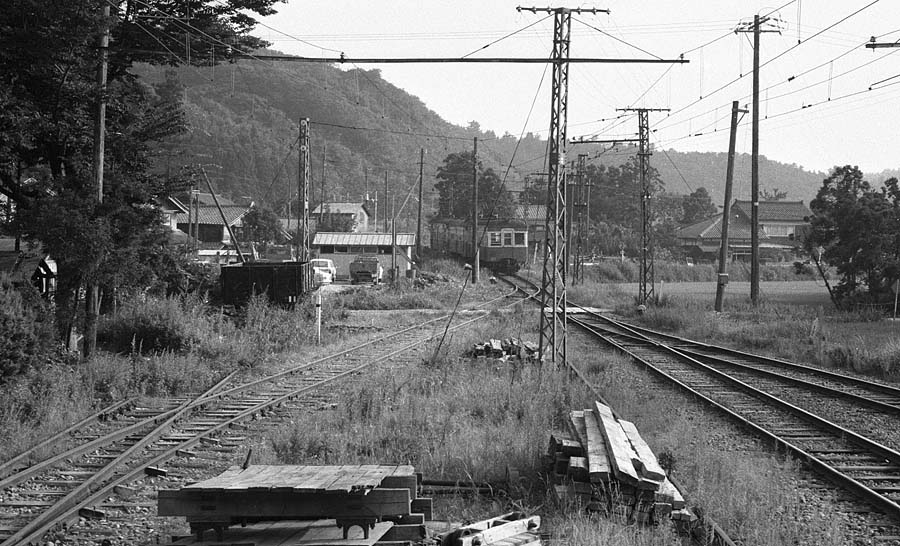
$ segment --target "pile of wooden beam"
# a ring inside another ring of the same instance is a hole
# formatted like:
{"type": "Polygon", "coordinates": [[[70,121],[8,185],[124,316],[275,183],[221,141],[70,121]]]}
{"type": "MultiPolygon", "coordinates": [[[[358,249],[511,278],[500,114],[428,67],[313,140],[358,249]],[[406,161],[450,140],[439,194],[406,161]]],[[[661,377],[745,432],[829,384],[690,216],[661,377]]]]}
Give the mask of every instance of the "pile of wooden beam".
{"type": "Polygon", "coordinates": [[[580,504],[589,510],[609,513],[629,523],[658,523],[670,520],[692,522],[697,518],[686,508],[683,496],[668,478],[647,444],[640,436],[633,423],[615,418],[608,406],[597,402],[593,408],[571,411],[566,422],[567,431],[551,433],[548,462],[555,480],[555,491],[562,502],[580,504]]]}
{"type": "Polygon", "coordinates": [[[486,342],[482,343],[474,343],[472,351],[472,356],[479,358],[484,358],[505,359],[511,357],[516,357],[522,359],[535,356],[538,351],[538,347],[535,343],[514,338],[502,339],[490,339],[486,342]]]}

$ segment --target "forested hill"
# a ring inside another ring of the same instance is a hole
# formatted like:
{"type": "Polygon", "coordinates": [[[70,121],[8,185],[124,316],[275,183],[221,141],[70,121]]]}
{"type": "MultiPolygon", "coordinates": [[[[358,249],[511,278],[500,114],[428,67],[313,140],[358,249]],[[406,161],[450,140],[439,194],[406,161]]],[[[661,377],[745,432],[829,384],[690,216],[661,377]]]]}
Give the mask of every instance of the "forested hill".
{"type": "MultiPolygon", "coordinates": [[[[721,206],[723,202],[727,163],[727,153],[697,152],[676,152],[670,150],[666,152],[656,151],[652,157],[652,165],[658,170],[667,190],[674,193],[689,193],[699,187],[705,187],[711,195],[715,204],[721,206]]],[[[760,191],[779,192],[786,193],[785,200],[802,200],[808,204],[815,196],[823,181],[827,177],[827,173],[805,171],[802,167],[772,161],[761,155],[759,161],[760,191]]],[[[747,154],[736,154],[734,171],[733,194],[734,198],[745,199],[750,198],[751,178],[751,156],[747,154]]]]}
{"type": "MultiPolygon", "coordinates": [[[[322,64],[245,60],[213,67],[138,67],[138,74],[149,83],[169,82],[183,96],[189,131],[161,151],[163,167],[172,169],[187,163],[204,163],[219,192],[232,197],[249,196],[278,210],[283,208],[290,192],[295,192],[298,169],[296,146],[299,117],[311,118],[312,204],[320,202],[324,164],[326,200],[361,200],[367,189],[382,196],[386,169],[392,192],[404,197],[418,175],[419,148],[425,148],[425,181],[432,180],[437,167],[449,153],[472,149],[472,137],[479,136],[479,159],[504,175],[517,144],[517,137],[481,131],[475,122],[464,128],[446,122],[420,100],[382,79],[378,70],[344,70],[322,64]]],[[[670,193],[686,193],[705,186],[719,205],[723,194],[726,163],[726,153],[683,153],[657,150],[651,160],[670,193]]],[[[760,158],[761,188],[787,192],[787,199],[811,200],[826,175],[760,158]]],[[[511,188],[520,190],[524,176],[544,170],[545,141],[529,133],[519,144],[508,181],[511,188]]],[[[574,146],[568,154],[572,160],[579,153],[587,153],[593,162],[618,165],[627,161],[631,151],[606,152],[587,146],[574,146]]],[[[749,189],[750,159],[746,155],[736,158],[735,197],[747,197],[749,189]]]]}

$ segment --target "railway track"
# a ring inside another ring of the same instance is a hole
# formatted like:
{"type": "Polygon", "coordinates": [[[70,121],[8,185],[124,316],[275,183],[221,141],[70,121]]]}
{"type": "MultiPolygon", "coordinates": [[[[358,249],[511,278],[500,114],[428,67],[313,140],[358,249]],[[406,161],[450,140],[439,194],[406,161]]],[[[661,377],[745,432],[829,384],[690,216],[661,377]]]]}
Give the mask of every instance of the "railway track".
{"type": "MultiPolygon", "coordinates": [[[[187,398],[164,400],[153,406],[132,400],[100,412],[43,442],[36,448],[0,466],[0,540],[0,546],[34,543],[51,530],[64,528],[74,521],[107,520],[111,510],[126,522],[133,513],[148,509],[155,494],[155,485],[151,484],[144,495],[128,484],[148,478],[151,483],[169,479],[165,464],[175,460],[182,469],[196,467],[200,471],[227,458],[246,443],[245,429],[249,420],[288,415],[292,412],[320,409],[322,399],[315,394],[325,385],[332,385],[360,373],[367,368],[407,355],[415,348],[442,334],[449,316],[441,316],[425,322],[258,379],[246,380],[232,373],[205,392],[187,398]],[[43,457],[37,455],[56,446],[54,455],[43,457]]],[[[63,533],[68,541],[89,543],[102,542],[110,530],[102,525],[79,525],[77,540],[71,537],[75,530],[63,533]]],[[[453,324],[451,330],[462,328],[489,315],[487,311],[477,311],[453,324]]],[[[488,308],[502,297],[479,305],[488,308]]]]}
{"type": "Polygon", "coordinates": [[[895,425],[900,412],[900,389],[892,386],[784,361],[691,341],[616,321],[587,310],[572,316],[574,322],[590,331],[624,340],[630,338],[639,344],[648,340],[674,349],[683,355],[740,381],[750,384],[785,401],[825,418],[841,426],[895,449],[900,449],[900,432],[895,425]]]}
{"type": "MultiPolygon", "coordinates": [[[[846,506],[847,511],[861,511],[859,501],[877,509],[880,514],[872,514],[867,521],[882,541],[900,541],[900,453],[895,449],[898,443],[896,423],[900,390],[887,385],[783,361],[700,343],[622,323],[582,307],[569,305],[577,312],[568,314],[567,320],[616,350],[627,355],[666,382],[675,385],[721,411],[784,451],[790,453],[856,499],[855,506],[846,506]]],[[[590,382],[580,370],[575,370],[582,380],[590,382]]],[[[532,283],[521,278],[517,283],[532,283]]]]}

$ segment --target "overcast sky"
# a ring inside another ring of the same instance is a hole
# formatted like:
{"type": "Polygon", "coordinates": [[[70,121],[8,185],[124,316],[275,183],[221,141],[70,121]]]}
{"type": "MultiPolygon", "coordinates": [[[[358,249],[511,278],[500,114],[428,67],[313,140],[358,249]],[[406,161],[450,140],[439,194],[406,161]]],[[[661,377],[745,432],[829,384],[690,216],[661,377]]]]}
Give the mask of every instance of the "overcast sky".
{"type": "MultiPolygon", "coordinates": [[[[731,101],[749,104],[752,85],[752,34],[734,34],[735,27],[780,6],[781,31],[762,34],[761,105],[760,154],[811,170],[826,171],[835,165],[854,164],[868,172],[900,167],[900,48],[866,49],[863,44],[875,35],[880,43],[900,41],[900,7],[895,0],[827,0],[768,3],[749,1],[612,0],[602,3],[551,4],[569,7],[592,7],[612,10],[610,14],[573,14],[571,57],[650,58],[676,59],[683,53],[689,64],[572,64],[570,70],[568,133],[570,137],[634,138],[638,120],[615,109],[629,107],[670,108],[671,113],[650,113],[652,140],[657,148],[727,152],[731,101]]],[[[503,56],[548,57],[551,51],[553,19],[545,13],[516,12],[518,3],[504,0],[392,1],[289,0],[255,32],[285,53],[314,57],[335,56],[341,51],[348,57],[420,57],[503,56]],[[483,46],[530,25],[525,30],[477,52],[483,46]]],[[[382,70],[384,78],[416,96],[445,119],[462,126],[475,119],[483,129],[517,136],[526,130],[546,136],[548,130],[551,74],[545,65],[419,64],[415,65],[358,65],[382,70]]],[[[738,151],[750,152],[750,115],[746,115],[738,132],[738,151]]]]}

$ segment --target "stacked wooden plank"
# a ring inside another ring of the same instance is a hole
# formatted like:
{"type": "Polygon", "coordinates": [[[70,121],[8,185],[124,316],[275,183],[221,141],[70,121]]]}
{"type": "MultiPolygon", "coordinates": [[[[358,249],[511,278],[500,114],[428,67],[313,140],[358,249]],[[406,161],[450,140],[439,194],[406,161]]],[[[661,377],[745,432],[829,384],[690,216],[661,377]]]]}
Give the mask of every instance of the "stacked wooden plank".
{"type": "Polygon", "coordinates": [[[293,466],[289,465],[253,465],[246,468],[233,467],[216,477],[175,490],[160,490],[158,496],[158,516],[186,516],[192,530],[200,539],[206,529],[213,529],[220,539],[228,527],[236,523],[243,524],[268,521],[332,519],[342,529],[345,539],[350,528],[362,528],[364,539],[370,539],[370,531],[380,530],[388,537],[381,542],[407,542],[406,536],[425,538],[425,520],[432,517],[431,499],[418,497],[418,477],[411,465],[293,466]],[[376,526],[384,522],[392,522],[393,526],[376,526]]]}
{"type": "Polygon", "coordinates": [[[667,520],[692,521],[697,518],[686,508],[682,495],[667,477],[656,457],[631,422],[616,419],[607,405],[596,402],[593,408],[569,412],[565,431],[551,433],[548,457],[555,479],[555,490],[561,501],[578,503],[592,511],[601,511],[613,514],[628,522],[657,523],[667,520]]]}

